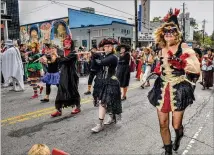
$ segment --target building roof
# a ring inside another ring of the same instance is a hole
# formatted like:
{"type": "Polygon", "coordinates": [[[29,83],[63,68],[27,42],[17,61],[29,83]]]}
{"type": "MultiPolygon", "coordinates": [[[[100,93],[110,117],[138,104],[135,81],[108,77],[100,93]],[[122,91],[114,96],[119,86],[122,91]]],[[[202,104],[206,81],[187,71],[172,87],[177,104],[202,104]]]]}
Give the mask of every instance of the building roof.
{"type": "Polygon", "coordinates": [[[112,21],[112,22],[108,24],[94,25],[83,26],[71,28],[69,29],[73,29],[86,28],[95,27],[104,26],[113,25],[114,23],[119,24],[130,26],[134,26],[135,25],[131,24],[115,21],[112,21]]]}
{"type": "Polygon", "coordinates": [[[68,10],[69,24],[69,28],[73,28],[88,27],[91,25],[97,26],[100,25],[112,24],[112,22],[116,22],[125,23],[125,24],[127,23],[126,20],[121,19],[117,18],[115,18],[107,16],[94,13],[91,13],[83,11],[73,9],[69,8],[68,10]]]}

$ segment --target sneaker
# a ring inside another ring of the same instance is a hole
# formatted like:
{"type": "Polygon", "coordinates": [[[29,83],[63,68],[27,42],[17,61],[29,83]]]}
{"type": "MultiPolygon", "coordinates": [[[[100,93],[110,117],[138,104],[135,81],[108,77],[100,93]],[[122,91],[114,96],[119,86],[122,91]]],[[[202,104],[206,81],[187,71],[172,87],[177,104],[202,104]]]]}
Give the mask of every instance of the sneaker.
{"type": "Polygon", "coordinates": [[[33,94],[35,95],[31,96],[31,100],[32,99],[38,98],[38,94],[33,94]]]}
{"type": "Polygon", "coordinates": [[[70,113],[72,114],[77,114],[81,112],[81,110],[79,108],[75,108],[77,109],[73,109],[75,110],[70,113]]]}
{"type": "Polygon", "coordinates": [[[44,99],[46,98],[39,100],[42,102],[49,102],[49,99],[44,99]]]}
{"type": "Polygon", "coordinates": [[[104,128],[104,126],[100,124],[97,124],[94,128],[90,129],[94,132],[97,133],[103,130],[104,128]]]}
{"type": "Polygon", "coordinates": [[[51,117],[57,117],[62,115],[62,112],[57,111],[53,113],[52,112],[51,117]]]}
{"type": "Polygon", "coordinates": [[[103,125],[109,125],[116,122],[115,121],[112,117],[109,117],[107,121],[103,123],[105,124],[103,125]]]}
{"type": "Polygon", "coordinates": [[[83,94],[87,95],[90,95],[91,93],[92,92],[88,91],[83,94]]]}

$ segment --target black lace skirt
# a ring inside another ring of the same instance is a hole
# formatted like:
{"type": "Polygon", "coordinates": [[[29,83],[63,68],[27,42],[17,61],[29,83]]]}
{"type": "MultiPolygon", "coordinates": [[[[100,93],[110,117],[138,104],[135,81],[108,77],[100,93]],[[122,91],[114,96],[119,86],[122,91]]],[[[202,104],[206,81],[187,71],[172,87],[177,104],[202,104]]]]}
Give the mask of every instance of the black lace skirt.
{"type": "Polygon", "coordinates": [[[182,111],[186,109],[186,107],[193,103],[194,99],[195,101],[194,93],[194,89],[190,83],[186,81],[183,81],[170,87],[169,92],[169,96],[167,97],[168,99],[164,98],[163,100],[164,95],[166,97],[165,93],[167,92],[166,88],[167,90],[166,84],[161,77],[158,77],[156,80],[152,89],[148,94],[148,98],[150,102],[153,106],[158,107],[158,109],[162,111],[163,106],[164,107],[171,106],[171,107],[173,110],[170,111],[182,111]],[[167,104],[165,101],[168,100],[169,99],[170,103],[169,105],[164,105],[167,104]],[[172,108],[173,106],[175,109],[172,108]],[[163,101],[162,103],[160,102],[163,101]],[[173,103],[172,101],[173,99],[173,103]]]}
{"type": "Polygon", "coordinates": [[[102,106],[105,106],[107,110],[108,113],[116,114],[118,115],[122,113],[121,96],[120,85],[118,79],[114,76],[111,78],[104,79],[103,84],[103,86],[99,96],[99,100],[101,101],[102,106]]]}
{"type": "Polygon", "coordinates": [[[103,72],[98,72],[96,75],[95,79],[94,80],[94,84],[93,89],[94,87],[93,91],[93,95],[94,99],[99,97],[101,90],[102,92],[103,84],[103,80],[102,76],[103,72]]]}

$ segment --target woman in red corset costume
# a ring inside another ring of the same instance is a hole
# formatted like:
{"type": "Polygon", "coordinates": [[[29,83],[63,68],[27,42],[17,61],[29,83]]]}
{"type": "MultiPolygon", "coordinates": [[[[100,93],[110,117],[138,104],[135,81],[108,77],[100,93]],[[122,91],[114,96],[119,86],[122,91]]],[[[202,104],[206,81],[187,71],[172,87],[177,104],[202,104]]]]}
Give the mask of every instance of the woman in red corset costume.
{"type": "Polygon", "coordinates": [[[182,35],[180,31],[177,19],[177,15],[179,14],[179,10],[175,9],[174,14],[171,8],[170,11],[164,21],[166,22],[155,32],[155,36],[156,42],[160,44],[162,48],[160,52],[160,62],[155,71],[159,76],[156,80],[152,89],[148,94],[148,98],[150,102],[153,106],[157,107],[157,112],[159,120],[161,136],[164,144],[165,151],[165,155],[172,155],[172,150],[177,151],[179,147],[181,138],[183,137],[183,128],[182,123],[183,115],[185,110],[188,105],[192,104],[195,99],[194,96],[194,90],[192,86],[194,84],[187,79],[185,75],[188,71],[188,73],[198,74],[200,71],[200,64],[197,58],[195,53],[187,44],[182,42],[182,35]],[[172,124],[176,134],[175,140],[172,145],[171,138],[171,134],[169,128],[169,113],[172,112],[172,124]]]}

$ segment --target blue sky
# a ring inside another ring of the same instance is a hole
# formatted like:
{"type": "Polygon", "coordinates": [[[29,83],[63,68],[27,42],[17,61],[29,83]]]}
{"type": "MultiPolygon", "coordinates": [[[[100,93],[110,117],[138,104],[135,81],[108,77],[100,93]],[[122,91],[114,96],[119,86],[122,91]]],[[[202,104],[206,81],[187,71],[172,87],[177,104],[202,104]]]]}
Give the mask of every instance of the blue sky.
{"type": "MultiPolygon", "coordinates": [[[[214,3],[212,0],[206,1],[197,1],[185,0],[187,1],[171,0],[172,1],[167,0],[163,1],[159,0],[151,0],[150,17],[151,19],[156,16],[165,16],[170,7],[174,8],[178,8],[182,9],[183,2],[187,3],[186,4],[186,12],[190,12],[190,17],[194,17],[199,25],[199,29],[201,29],[202,22],[204,19],[207,21],[205,27],[208,34],[212,34],[213,30],[213,26],[214,17],[213,13],[214,7],[214,3]]],[[[38,0],[34,1],[28,0],[19,0],[20,22],[21,25],[29,23],[37,22],[57,18],[64,17],[68,16],[68,12],[67,8],[70,7],[70,8],[79,9],[74,7],[65,5],[53,4],[49,1],[45,0],[40,1],[38,0]]],[[[70,0],[71,1],[55,0],[58,2],[67,4],[79,7],[91,7],[95,8],[95,11],[100,12],[105,15],[110,14],[115,15],[115,17],[120,16],[119,18],[125,19],[132,23],[135,21],[127,19],[130,18],[133,18],[134,14],[134,0],[124,0],[116,1],[110,0],[106,1],[102,0],[97,1],[99,2],[130,14],[130,15],[107,8],[94,3],[87,0],[80,1],[70,0]]],[[[140,4],[140,1],[137,2],[140,4]]]]}

